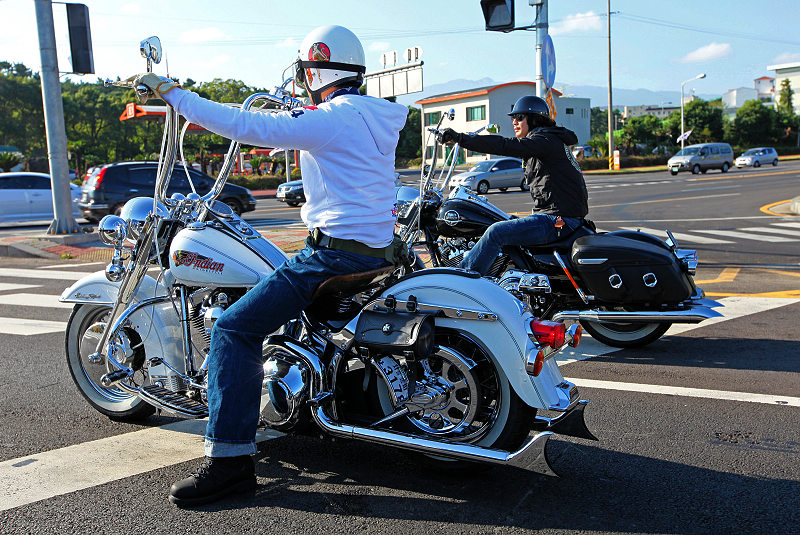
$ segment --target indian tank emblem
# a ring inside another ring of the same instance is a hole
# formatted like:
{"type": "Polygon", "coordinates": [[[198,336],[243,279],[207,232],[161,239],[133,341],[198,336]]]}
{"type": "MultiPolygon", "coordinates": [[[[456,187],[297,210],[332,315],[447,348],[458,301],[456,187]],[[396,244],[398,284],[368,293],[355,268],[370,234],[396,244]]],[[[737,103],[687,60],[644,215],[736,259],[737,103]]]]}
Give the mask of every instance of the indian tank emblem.
{"type": "Polygon", "coordinates": [[[207,271],[211,271],[221,273],[224,268],[224,263],[214,261],[213,258],[206,257],[194,252],[180,250],[176,250],[173,254],[173,259],[177,267],[178,266],[184,266],[207,271]]]}

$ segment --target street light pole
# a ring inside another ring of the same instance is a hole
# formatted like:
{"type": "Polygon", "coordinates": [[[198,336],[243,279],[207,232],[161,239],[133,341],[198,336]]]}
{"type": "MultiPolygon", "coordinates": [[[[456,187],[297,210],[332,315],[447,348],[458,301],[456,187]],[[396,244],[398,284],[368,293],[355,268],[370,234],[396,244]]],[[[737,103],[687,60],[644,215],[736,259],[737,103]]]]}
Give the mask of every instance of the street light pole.
{"type": "Polygon", "coordinates": [[[611,21],[610,0],[607,0],[607,33],[608,69],[608,147],[609,169],[613,169],[614,147],[613,130],[614,132],[614,115],[612,101],[612,82],[611,59],[611,21]]]}
{"type": "Polygon", "coordinates": [[[681,83],[681,101],[680,105],[681,113],[681,150],[683,150],[684,146],[684,89],[685,84],[694,80],[701,79],[706,77],[706,73],[702,73],[698,75],[681,83]]]}

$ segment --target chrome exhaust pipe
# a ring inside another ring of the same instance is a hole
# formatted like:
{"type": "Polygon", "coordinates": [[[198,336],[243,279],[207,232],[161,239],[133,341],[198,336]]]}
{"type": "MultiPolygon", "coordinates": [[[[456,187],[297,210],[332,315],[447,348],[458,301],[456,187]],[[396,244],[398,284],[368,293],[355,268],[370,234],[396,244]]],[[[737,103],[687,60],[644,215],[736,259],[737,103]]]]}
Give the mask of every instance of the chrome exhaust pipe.
{"type": "Polygon", "coordinates": [[[545,446],[553,433],[548,430],[538,433],[528,440],[518,451],[509,452],[476,446],[471,444],[429,439],[404,433],[337,423],[329,418],[322,407],[318,406],[311,414],[320,428],[332,435],[350,439],[355,439],[394,447],[431,455],[471,461],[514,466],[527,469],[544,475],[557,476],[549,462],[545,446]]]}
{"type": "Polygon", "coordinates": [[[630,322],[637,323],[698,323],[715,317],[719,317],[723,315],[703,305],[693,305],[686,309],[663,311],[607,311],[595,309],[585,310],[567,310],[556,313],[552,318],[553,321],[574,320],[584,320],[602,323],[630,322]]]}

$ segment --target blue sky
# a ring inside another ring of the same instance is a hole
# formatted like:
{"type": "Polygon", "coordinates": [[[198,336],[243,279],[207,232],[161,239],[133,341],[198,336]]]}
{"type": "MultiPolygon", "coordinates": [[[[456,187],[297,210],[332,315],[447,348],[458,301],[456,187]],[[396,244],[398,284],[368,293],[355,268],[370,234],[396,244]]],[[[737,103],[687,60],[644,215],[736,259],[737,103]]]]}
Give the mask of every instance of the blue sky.
{"type": "MultiPolygon", "coordinates": [[[[479,0],[412,0],[242,1],[163,0],[156,3],[119,0],[83,0],[89,6],[97,75],[104,77],[127,76],[144,70],[144,61],[138,56],[138,41],[154,33],[162,39],[171,75],[205,82],[215,77],[240,79],[248,84],[268,88],[279,82],[281,72],[296,56],[298,44],[309,30],[324,24],[340,24],[350,28],[361,38],[366,52],[368,71],[380,69],[380,53],[420,45],[423,51],[425,85],[440,84],[455,79],[478,79],[489,77],[498,83],[535,78],[534,33],[522,31],[505,34],[485,31],[479,0]]],[[[752,79],[772,74],[767,65],[800,61],[800,0],[743,1],[612,0],[613,86],[626,89],[679,90],[681,82],[705,71],[708,77],[686,86],[702,94],[721,94],[732,87],[752,87],[752,79]]],[[[607,85],[606,27],[606,0],[551,0],[548,12],[557,60],[556,88],[574,85],[607,85]]],[[[40,66],[33,0],[0,0],[0,20],[4,21],[0,41],[0,60],[20,61],[37,70],[40,66]]],[[[532,22],[536,13],[526,0],[516,0],[517,24],[532,22]]],[[[66,53],[60,53],[61,69],[67,70],[66,53]]],[[[66,36],[56,30],[60,45],[66,46],[66,36]]],[[[63,6],[54,5],[57,21],[63,6]]],[[[164,62],[155,71],[166,73],[164,62]]]]}

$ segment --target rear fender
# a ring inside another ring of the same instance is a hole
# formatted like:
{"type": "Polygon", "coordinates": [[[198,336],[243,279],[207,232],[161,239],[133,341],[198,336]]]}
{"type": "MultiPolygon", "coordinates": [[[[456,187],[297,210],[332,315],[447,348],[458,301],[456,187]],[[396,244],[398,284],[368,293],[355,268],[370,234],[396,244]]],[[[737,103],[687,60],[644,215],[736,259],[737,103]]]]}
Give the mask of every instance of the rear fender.
{"type": "MultiPolygon", "coordinates": [[[[171,303],[167,302],[137,310],[130,318],[131,325],[143,339],[147,357],[161,357],[177,369],[184,369],[182,334],[179,319],[171,303]]],[[[121,282],[110,282],[103,271],[85,276],[63,291],[59,301],[84,305],[108,306],[112,307],[116,299],[121,282]]],[[[145,275],[132,301],[136,302],[167,294],[166,288],[150,276],[145,275]]],[[[167,375],[167,369],[162,365],[149,368],[152,375],[167,375]]]]}
{"type": "Polygon", "coordinates": [[[535,355],[539,348],[527,335],[528,326],[533,317],[525,304],[497,285],[484,278],[474,278],[459,269],[439,268],[417,272],[403,279],[382,293],[381,298],[391,295],[399,301],[407,301],[413,295],[421,306],[437,306],[451,310],[449,315],[439,315],[434,319],[437,326],[460,331],[481,344],[493,360],[500,374],[506,378],[513,389],[526,404],[539,409],[549,409],[564,404],[564,389],[556,386],[564,382],[554,358],[549,358],[538,377],[532,377],[525,371],[525,362],[531,352],[535,355]],[[470,319],[474,316],[470,311],[484,313],[484,319],[470,319]],[[496,319],[485,319],[493,314],[496,319]],[[458,318],[458,311],[462,311],[462,316],[458,318]]]}

